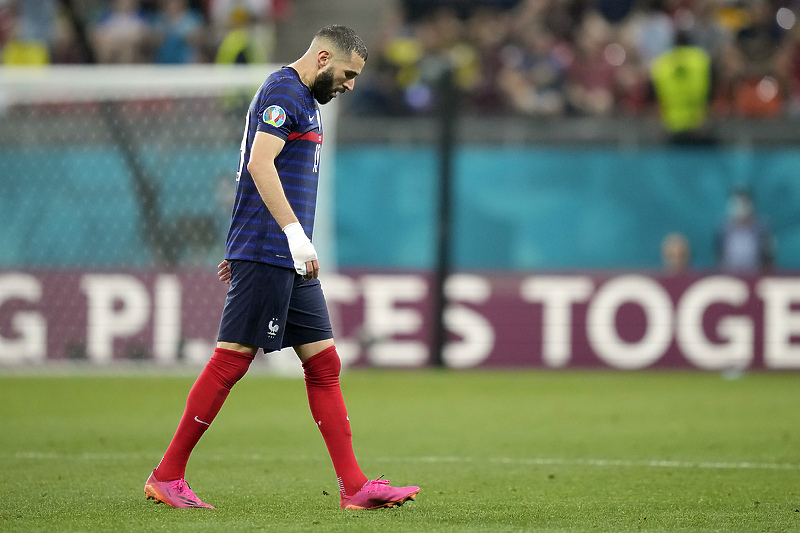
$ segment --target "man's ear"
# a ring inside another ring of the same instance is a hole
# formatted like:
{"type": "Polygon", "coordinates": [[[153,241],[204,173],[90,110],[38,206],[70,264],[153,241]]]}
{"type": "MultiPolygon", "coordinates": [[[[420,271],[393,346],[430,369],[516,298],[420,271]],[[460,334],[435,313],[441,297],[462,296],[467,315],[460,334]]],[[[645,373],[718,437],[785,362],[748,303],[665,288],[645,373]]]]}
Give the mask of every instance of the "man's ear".
{"type": "Polygon", "coordinates": [[[331,60],[332,56],[330,52],[326,50],[320,50],[318,53],[318,68],[326,67],[331,60]]]}

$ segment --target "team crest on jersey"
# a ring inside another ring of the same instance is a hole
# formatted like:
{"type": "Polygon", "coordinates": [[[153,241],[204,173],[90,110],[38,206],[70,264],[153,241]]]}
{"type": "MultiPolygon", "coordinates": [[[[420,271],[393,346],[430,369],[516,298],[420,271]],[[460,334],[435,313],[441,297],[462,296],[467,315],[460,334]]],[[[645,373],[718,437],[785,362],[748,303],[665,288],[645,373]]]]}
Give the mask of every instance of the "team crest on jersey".
{"type": "Polygon", "coordinates": [[[262,117],[264,122],[275,127],[281,127],[285,123],[286,119],[286,113],[283,108],[277,105],[271,105],[264,111],[262,117]]]}

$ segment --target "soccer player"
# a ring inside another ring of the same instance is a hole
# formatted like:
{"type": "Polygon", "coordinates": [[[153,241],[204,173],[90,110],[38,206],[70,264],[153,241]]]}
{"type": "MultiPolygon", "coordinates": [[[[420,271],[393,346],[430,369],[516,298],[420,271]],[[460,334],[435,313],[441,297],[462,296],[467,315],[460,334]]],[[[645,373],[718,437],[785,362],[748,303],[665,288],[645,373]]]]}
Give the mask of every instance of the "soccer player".
{"type": "Polygon", "coordinates": [[[318,277],[320,267],[312,240],[320,156],[323,133],[318,104],[324,104],[353,87],[367,59],[367,48],[353,30],[343,26],[329,26],[318,31],[306,53],[298,60],[268,76],[249,106],[237,177],[238,184],[226,247],[229,288],[220,324],[217,347],[188,394],[185,410],[167,451],[144,485],[146,497],[173,507],[214,507],[200,500],[185,481],[185,469],[192,450],[213,421],[234,384],[245,375],[259,347],[266,353],[292,346],[302,363],[310,410],[327,446],[338,480],[342,509],[375,509],[403,504],[417,495],[420,487],[393,487],[381,478],[371,481],[362,473],[352,449],[350,424],[339,384],[341,363],[335,347],[327,307],[318,277]]]}

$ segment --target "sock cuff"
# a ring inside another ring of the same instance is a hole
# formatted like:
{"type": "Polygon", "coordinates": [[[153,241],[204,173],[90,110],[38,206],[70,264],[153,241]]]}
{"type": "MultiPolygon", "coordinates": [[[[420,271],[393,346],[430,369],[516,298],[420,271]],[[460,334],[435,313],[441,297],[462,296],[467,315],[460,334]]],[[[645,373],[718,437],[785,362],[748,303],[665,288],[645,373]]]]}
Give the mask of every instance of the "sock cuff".
{"type": "Polygon", "coordinates": [[[255,357],[239,351],[216,348],[213,355],[206,365],[204,370],[214,375],[218,383],[229,391],[237,381],[238,381],[245,375],[255,357]]]}
{"type": "Polygon", "coordinates": [[[338,354],[335,345],[329,347],[324,349],[318,353],[314,355],[305,361],[302,365],[304,369],[314,366],[321,361],[326,359],[329,354],[334,354],[338,360],[338,354]]]}
{"type": "Polygon", "coordinates": [[[218,355],[224,358],[237,358],[242,359],[253,360],[255,355],[251,355],[241,352],[235,350],[225,349],[217,347],[214,351],[214,355],[218,355]]]}
{"type": "Polygon", "coordinates": [[[304,374],[307,387],[335,388],[339,386],[339,377],[341,369],[341,362],[334,346],[325,349],[307,360],[303,365],[304,374]]]}

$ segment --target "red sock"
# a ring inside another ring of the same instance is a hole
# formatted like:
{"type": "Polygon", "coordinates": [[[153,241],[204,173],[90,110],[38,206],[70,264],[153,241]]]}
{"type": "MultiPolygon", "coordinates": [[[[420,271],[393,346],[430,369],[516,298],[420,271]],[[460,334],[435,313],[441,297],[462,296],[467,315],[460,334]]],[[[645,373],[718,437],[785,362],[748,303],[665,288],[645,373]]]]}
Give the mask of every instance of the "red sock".
{"type": "Polygon", "coordinates": [[[340,387],[339,378],[341,363],[335,347],[331,346],[308,359],[303,366],[309,403],[312,415],[320,430],[331,457],[338,480],[340,490],[343,494],[352,496],[368,481],[358,465],[352,448],[351,429],[340,387]]]}
{"type": "Polygon", "coordinates": [[[216,348],[213,355],[199,376],[189,392],[185,409],[176,432],[165,454],[155,472],[156,479],[162,482],[183,478],[190,454],[219,411],[233,386],[247,371],[254,357],[237,351],[216,348]]]}

